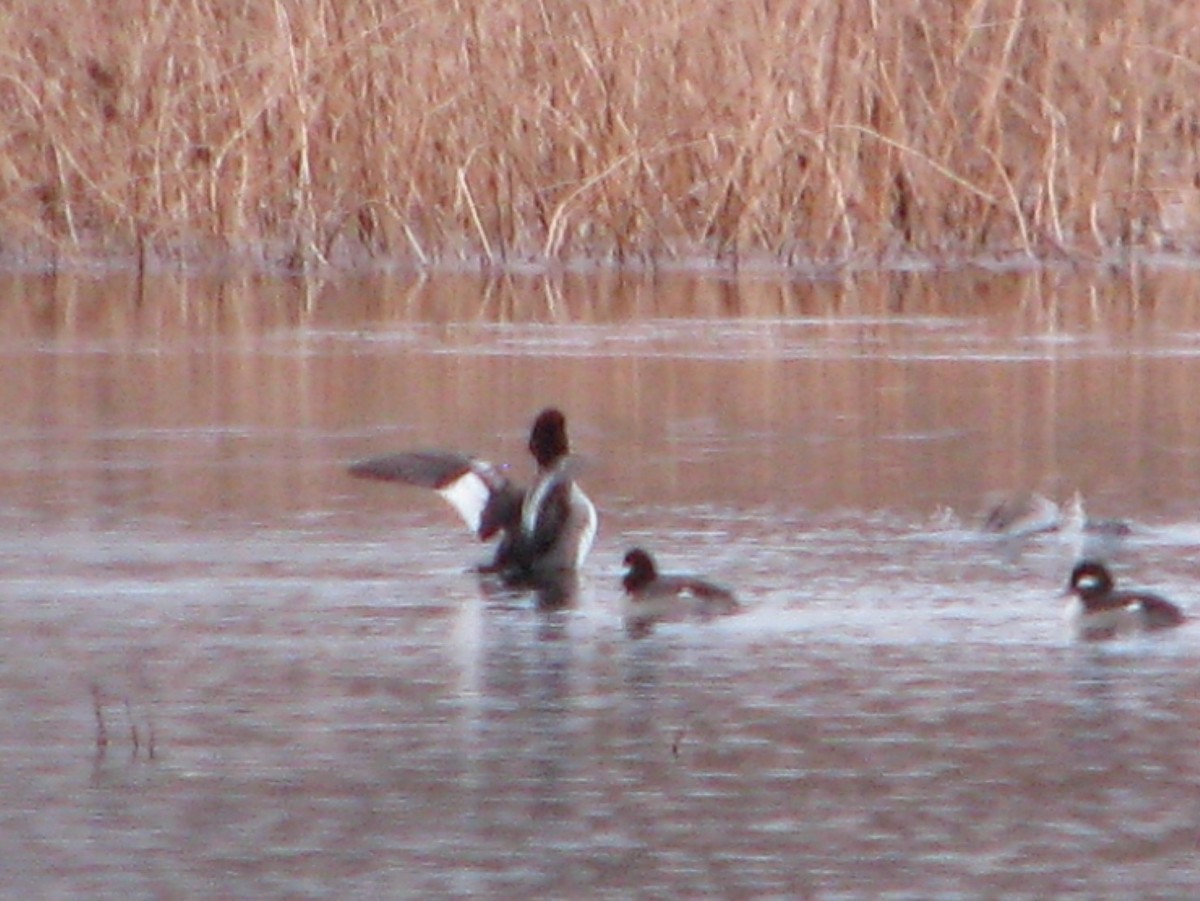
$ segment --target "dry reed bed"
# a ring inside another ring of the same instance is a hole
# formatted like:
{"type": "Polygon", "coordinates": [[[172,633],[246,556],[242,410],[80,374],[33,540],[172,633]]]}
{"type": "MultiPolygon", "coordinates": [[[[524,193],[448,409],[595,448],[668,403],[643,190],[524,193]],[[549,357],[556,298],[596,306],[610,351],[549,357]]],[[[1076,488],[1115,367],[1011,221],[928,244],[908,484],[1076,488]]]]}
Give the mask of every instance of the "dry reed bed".
{"type": "Polygon", "coordinates": [[[1162,247],[1191,252],[1200,241],[1197,144],[1200,122],[1200,11],[1176,0],[897,0],[760,0],[754,3],[713,0],[429,0],[107,0],[16,0],[0,13],[0,253],[138,255],[174,258],[243,255],[301,264],[379,258],[428,266],[537,261],[870,261],[898,256],[1089,255],[1162,247]]]}

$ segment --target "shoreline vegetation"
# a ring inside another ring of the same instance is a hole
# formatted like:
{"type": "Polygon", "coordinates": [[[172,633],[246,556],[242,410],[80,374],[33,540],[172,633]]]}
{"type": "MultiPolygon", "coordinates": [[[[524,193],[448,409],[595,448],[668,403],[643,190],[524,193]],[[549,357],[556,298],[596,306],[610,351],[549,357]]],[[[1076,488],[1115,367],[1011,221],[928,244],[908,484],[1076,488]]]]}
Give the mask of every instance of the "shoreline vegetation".
{"type": "Polygon", "coordinates": [[[0,260],[21,261],[121,260],[175,266],[237,260],[291,268],[396,265],[421,269],[514,269],[563,265],[876,266],[907,260],[1106,260],[1143,254],[1194,254],[1200,247],[1200,11],[1169,0],[980,0],[688,2],[513,0],[427,2],[307,0],[119,0],[82,6],[69,0],[16,0],[0,16],[0,260]]]}

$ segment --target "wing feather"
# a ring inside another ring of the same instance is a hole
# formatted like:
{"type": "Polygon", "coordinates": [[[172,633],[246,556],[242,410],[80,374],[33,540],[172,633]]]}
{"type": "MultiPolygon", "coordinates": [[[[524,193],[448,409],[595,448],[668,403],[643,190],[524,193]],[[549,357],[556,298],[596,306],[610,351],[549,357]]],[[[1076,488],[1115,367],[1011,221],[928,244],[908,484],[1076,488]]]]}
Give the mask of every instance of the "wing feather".
{"type": "Polygon", "coordinates": [[[371,458],[351,464],[349,472],[356,477],[395,482],[434,490],[452,506],[470,529],[486,541],[499,531],[519,526],[522,492],[508,480],[498,468],[489,462],[462,453],[443,451],[414,451],[371,458]]]}

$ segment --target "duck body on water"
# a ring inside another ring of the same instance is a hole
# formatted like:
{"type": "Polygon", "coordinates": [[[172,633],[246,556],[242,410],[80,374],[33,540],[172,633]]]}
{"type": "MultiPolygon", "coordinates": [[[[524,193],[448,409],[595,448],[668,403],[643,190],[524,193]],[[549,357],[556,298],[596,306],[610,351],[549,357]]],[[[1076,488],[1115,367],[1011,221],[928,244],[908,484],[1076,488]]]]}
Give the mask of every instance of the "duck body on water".
{"type": "MultiPolygon", "coordinates": [[[[417,450],[368,458],[350,465],[349,472],[359,478],[395,482],[434,490],[450,504],[482,542],[499,539],[492,561],[477,568],[482,573],[496,574],[508,585],[572,584],[595,542],[598,516],[594,505],[575,479],[564,414],[552,406],[539,412],[531,428],[528,447],[536,465],[535,478],[527,490],[510,480],[499,467],[479,457],[457,451],[417,450]]],[[[1073,596],[1065,615],[1075,635],[1082,639],[1102,639],[1177,627],[1186,619],[1180,608],[1155,593],[1116,589],[1110,570],[1096,560],[1083,560],[1075,566],[1065,593],[1073,596]]],[[[660,573],[650,552],[634,547],[625,554],[623,614],[628,623],[647,624],[664,621],[703,620],[738,612],[741,606],[731,589],[697,575],[660,573]]],[[[988,531],[1027,534],[1061,527],[1058,507],[1036,493],[1018,503],[1011,501],[994,506],[983,527],[988,531]]],[[[1074,519],[1083,522],[1081,500],[1074,519]]],[[[1120,522],[1122,534],[1129,528],[1120,522]]]]}
{"type": "Polygon", "coordinates": [[[401,483],[435,490],[450,504],[482,542],[500,537],[492,562],[479,567],[480,572],[493,573],[514,584],[557,578],[577,572],[588,556],[597,531],[597,516],[594,504],[575,480],[564,414],[554,408],[547,408],[538,415],[531,429],[528,447],[537,465],[533,484],[526,490],[509,480],[498,466],[480,458],[455,451],[411,451],[370,458],[351,465],[349,472],[356,477],[401,483]]]}
{"type": "Polygon", "coordinates": [[[1072,598],[1066,610],[1067,622],[1077,637],[1089,640],[1104,639],[1171,628],[1184,624],[1186,618],[1181,609],[1168,600],[1156,594],[1138,590],[1118,590],[1111,574],[1105,565],[1095,560],[1083,560],[1074,567],[1066,591],[1072,598]]]}
{"type": "Polygon", "coordinates": [[[625,553],[624,562],[628,569],[622,580],[625,595],[623,612],[627,621],[633,623],[645,623],[685,619],[709,619],[738,612],[741,607],[734,594],[729,588],[696,575],[684,574],[660,574],[652,555],[640,548],[634,548],[625,553]]]}
{"type": "Polygon", "coordinates": [[[1127,522],[1117,519],[1097,519],[1089,517],[1085,512],[1082,494],[1076,491],[1065,508],[1039,492],[996,493],[988,497],[978,529],[983,533],[1012,538],[1022,538],[1051,533],[1061,533],[1071,536],[1098,538],[1113,540],[1126,537],[1133,531],[1127,522]]]}

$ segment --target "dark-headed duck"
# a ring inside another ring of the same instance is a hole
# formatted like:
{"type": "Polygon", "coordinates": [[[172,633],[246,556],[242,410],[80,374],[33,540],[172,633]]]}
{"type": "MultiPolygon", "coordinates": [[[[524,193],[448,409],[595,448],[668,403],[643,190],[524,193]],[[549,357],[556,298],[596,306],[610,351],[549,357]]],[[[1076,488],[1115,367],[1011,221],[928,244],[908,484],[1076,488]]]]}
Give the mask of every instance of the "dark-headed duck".
{"type": "Polygon", "coordinates": [[[1116,590],[1113,578],[1106,567],[1097,561],[1086,560],[1078,563],[1073,569],[1066,591],[1072,598],[1067,610],[1067,619],[1078,637],[1086,639],[1104,639],[1132,633],[1157,630],[1178,626],[1185,621],[1185,616],[1177,606],[1158,595],[1146,592],[1116,590]]]}
{"type": "Polygon", "coordinates": [[[393,481],[434,489],[447,500],[483,542],[501,536],[493,561],[480,567],[480,571],[500,574],[510,581],[538,580],[579,570],[590,550],[597,530],[597,514],[593,504],[573,478],[565,418],[558,409],[546,408],[533,421],[528,447],[537,464],[535,479],[527,491],[514,484],[492,463],[466,454],[442,451],[415,451],[376,457],[352,464],[349,472],[356,477],[393,481]]]}
{"type": "Polygon", "coordinates": [[[634,548],[625,553],[624,562],[628,569],[621,582],[625,590],[624,611],[627,621],[642,622],[685,619],[691,617],[707,618],[738,612],[740,605],[730,589],[697,576],[678,574],[660,574],[651,555],[641,548],[634,548]]]}

